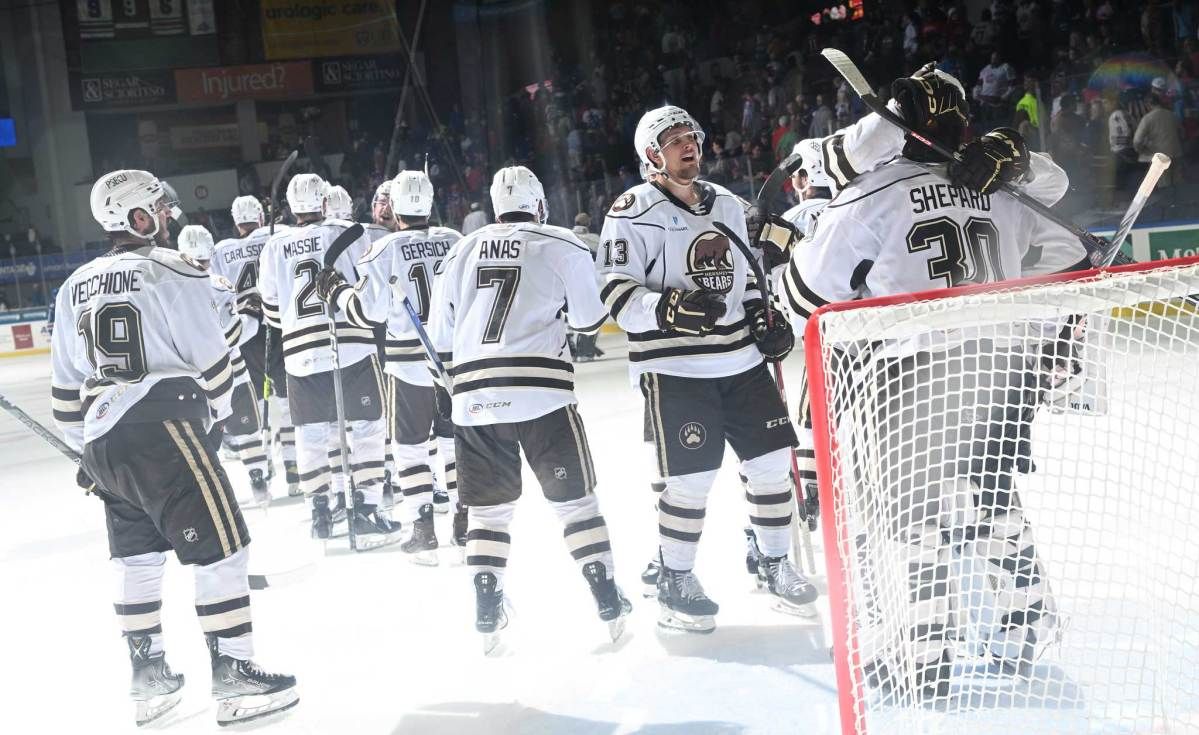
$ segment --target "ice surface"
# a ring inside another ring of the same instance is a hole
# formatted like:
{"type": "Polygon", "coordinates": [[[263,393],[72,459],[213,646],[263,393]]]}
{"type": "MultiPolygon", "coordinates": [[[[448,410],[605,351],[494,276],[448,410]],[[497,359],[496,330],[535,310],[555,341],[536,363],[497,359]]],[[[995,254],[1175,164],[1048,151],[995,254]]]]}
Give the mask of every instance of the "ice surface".
{"type": "MultiPolygon", "coordinates": [[[[516,609],[500,658],[484,657],[473,624],[473,587],[455,548],[448,546],[449,516],[437,516],[442,565],[434,569],[412,565],[397,547],[354,556],[338,541],[321,557],[319,544],[308,539],[307,507],[293,503],[245,512],[253,537],[251,570],[287,566],[290,558],[320,557],[315,574],[297,585],[253,593],[256,658],[265,668],[297,674],[302,701],[289,717],[263,727],[269,733],[391,733],[395,735],[546,733],[682,735],[839,732],[826,624],[777,614],[743,569],[743,529],[748,517],[731,452],[713,490],[696,572],[721,609],[714,635],[662,634],[656,626],[657,603],[640,597],[639,574],[656,547],[656,517],[648,484],[648,457],[641,444],[641,399],[628,383],[622,337],[604,337],[606,359],[576,367],[578,395],[600,482],[597,491],[612,537],[618,580],[635,607],[622,643],[610,644],[584,581],[566,551],[559,524],[526,468],[525,489],[512,530],[513,544],[506,589],[516,609]]],[[[101,503],[75,489],[73,465],[6,415],[0,414],[0,463],[4,479],[0,523],[0,581],[3,585],[0,733],[134,732],[128,688],[128,658],[111,605],[115,577],[108,558],[101,503]]],[[[172,560],[166,572],[163,617],[169,663],[189,679],[171,733],[217,732],[208,686],[208,658],[193,610],[191,574],[172,560]]],[[[49,356],[0,359],[0,393],[49,424],[49,356]]],[[[248,479],[235,462],[227,467],[240,497],[249,498],[248,479]]],[[[286,494],[281,477],[276,477],[275,496],[286,494]]]]}

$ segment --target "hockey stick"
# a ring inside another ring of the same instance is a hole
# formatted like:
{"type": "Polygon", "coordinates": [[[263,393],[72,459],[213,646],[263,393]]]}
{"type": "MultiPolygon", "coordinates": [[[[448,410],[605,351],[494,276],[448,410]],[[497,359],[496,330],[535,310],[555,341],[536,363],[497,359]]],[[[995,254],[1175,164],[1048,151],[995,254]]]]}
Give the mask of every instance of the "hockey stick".
{"type": "MultiPolygon", "coordinates": [[[[339,441],[341,470],[347,481],[349,491],[346,499],[347,531],[350,550],[357,551],[357,541],[354,526],[354,495],[356,488],[350,468],[345,405],[342,385],[336,322],[336,305],[331,300],[326,305],[326,314],[328,319],[330,342],[334,358],[333,382],[339,441]]],[[[324,268],[333,268],[338,257],[354,242],[365,234],[362,224],[354,224],[338,235],[323,256],[324,268]]]]}
{"type": "Polygon", "coordinates": [[[396,294],[401,295],[402,303],[408,316],[413,325],[430,361],[434,366],[443,382],[443,386],[447,391],[451,391],[452,383],[449,374],[434,347],[416,311],[407,296],[395,289],[396,294]]]}
{"type": "MultiPolygon", "coordinates": [[[[763,297],[767,326],[773,326],[773,310],[770,303],[769,283],[760,263],[739,235],[722,222],[714,222],[713,226],[728,238],[748,262],[758,281],[763,297]]],[[[793,527],[799,526],[799,534],[802,538],[802,544],[808,564],[813,574],[817,571],[812,545],[810,524],[807,517],[806,503],[802,508],[798,500],[799,484],[799,472],[797,455],[792,447],[789,452],[790,458],[793,489],[793,500],[799,513],[804,514],[793,527]]],[[[778,391],[784,406],[788,406],[783,381],[781,366],[777,361],[773,366],[778,391]]],[[[798,555],[800,545],[794,537],[793,544],[798,555]]]]}
{"type": "MultiPolygon", "coordinates": [[[[71,448],[49,429],[34,419],[26,412],[11,402],[4,396],[0,394],[0,406],[17,420],[83,470],[81,455],[71,448]]],[[[248,574],[249,589],[257,591],[272,587],[285,586],[307,577],[314,565],[308,564],[293,570],[270,574],[248,574]]],[[[96,483],[97,488],[109,495],[113,495],[106,490],[94,478],[88,475],[89,479],[96,483]]]]}
{"type": "MultiPolygon", "coordinates": [[[[1124,215],[1114,236],[1111,241],[1111,249],[1106,261],[1102,263],[1100,267],[1112,264],[1120,253],[1123,245],[1135,223],[1161,177],[1171,164],[1171,159],[1163,153],[1158,152],[1153,155],[1150,165],[1124,215]]],[[[1127,260],[1119,264],[1125,264],[1133,261],[1127,260]]]]}
{"type": "MultiPolygon", "coordinates": [[[[264,353],[264,371],[262,391],[263,399],[263,415],[260,440],[268,460],[268,479],[274,476],[274,434],[270,425],[270,398],[274,391],[270,376],[271,328],[267,323],[264,315],[262,320],[264,353]]],[[[296,148],[282,163],[273,180],[268,204],[269,236],[274,234],[276,209],[275,204],[278,198],[278,191],[283,180],[290,171],[298,157],[300,151],[296,148]]]]}
{"type": "MultiPolygon", "coordinates": [[[[961,163],[962,159],[958,153],[912,129],[902,118],[890,111],[875,93],[858,68],[846,54],[834,48],[824,48],[821,53],[850,85],[869,109],[906,132],[909,136],[948,159],[961,163]]],[[[1004,192],[1042,216],[1069,231],[1078,238],[1086,250],[1091,264],[1095,267],[1105,267],[1114,257],[1112,243],[1091,233],[1057,214],[1048,207],[1025,193],[1011,183],[1003,182],[1000,188],[1004,192]]]]}

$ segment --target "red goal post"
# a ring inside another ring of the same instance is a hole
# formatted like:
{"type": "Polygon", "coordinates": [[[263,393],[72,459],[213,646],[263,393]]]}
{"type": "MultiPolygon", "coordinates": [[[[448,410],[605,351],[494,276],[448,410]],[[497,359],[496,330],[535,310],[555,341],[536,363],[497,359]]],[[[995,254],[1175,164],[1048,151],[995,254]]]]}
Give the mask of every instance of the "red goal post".
{"type": "Polygon", "coordinates": [[[1186,543],[1187,523],[1199,522],[1199,319],[1191,294],[1199,294],[1199,258],[1185,258],[826,305],[808,320],[804,339],[818,476],[839,709],[843,733],[924,732],[1199,732],[1199,544],[1186,543]],[[1043,347],[1062,344],[1083,369],[1073,395],[1044,392],[1056,380],[1043,347]],[[1031,429],[1029,458],[987,435],[988,425],[1001,432],[1026,420],[1031,429]],[[1003,404],[1014,395],[1051,397],[1055,405],[1003,404]],[[1015,484],[1004,491],[981,488],[1002,475],[1015,484]],[[1014,456],[1030,461],[1023,472],[1010,468],[1014,456]],[[1021,393],[1016,381],[1041,380],[1021,393]]]}

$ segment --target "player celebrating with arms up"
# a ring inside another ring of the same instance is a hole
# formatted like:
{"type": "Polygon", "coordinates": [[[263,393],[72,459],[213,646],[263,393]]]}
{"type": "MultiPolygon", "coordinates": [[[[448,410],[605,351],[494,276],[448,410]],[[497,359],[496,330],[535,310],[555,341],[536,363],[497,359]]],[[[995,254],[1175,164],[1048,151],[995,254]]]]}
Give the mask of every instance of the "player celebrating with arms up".
{"type": "Polygon", "coordinates": [[[796,438],[780,395],[762,359],[781,360],[790,352],[794,340],[789,327],[782,319],[767,327],[761,296],[747,263],[713,224],[721,221],[745,240],[746,226],[741,202],[726,189],[698,179],[704,131],[686,111],[669,105],[646,113],[637,125],[635,143],[647,182],[625,192],[613,205],[605,220],[597,262],[606,282],[601,294],[613,318],[629,335],[631,377],[640,384],[651,423],[659,472],[666,484],[659,501],[660,570],[657,595],[662,608],[661,626],[703,632],[713,631],[718,607],[704,592],[692,569],[703,524],[708,493],[723,459],[725,440],[730,443],[741,461],[739,471],[747,480],[752,522],[763,556],[760,562],[772,593],[796,608],[813,603],[818,593],[787,560],[793,507],[789,454],[796,438]]]}

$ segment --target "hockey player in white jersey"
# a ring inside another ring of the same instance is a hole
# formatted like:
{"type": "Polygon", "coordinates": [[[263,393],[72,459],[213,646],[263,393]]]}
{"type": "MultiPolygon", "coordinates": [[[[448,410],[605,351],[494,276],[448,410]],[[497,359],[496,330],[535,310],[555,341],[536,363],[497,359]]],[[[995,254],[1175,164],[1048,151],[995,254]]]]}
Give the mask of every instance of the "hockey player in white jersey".
{"type": "MultiPolygon", "coordinates": [[[[237,292],[237,307],[247,316],[243,328],[243,339],[239,351],[249,374],[250,386],[260,405],[260,415],[280,444],[289,497],[300,496],[295,447],[295,431],[291,421],[281,347],[282,336],[277,328],[264,323],[261,313],[261,299],[258,288],[260,252],[270,233],[261,203],[254,196],[239,196],[232,202],[230,211],[239,236],[220,240],[214,247],[210,264],[211,272],[232,282],[237,292]],[[271,356],[266,355],[267,342],[271,345],[271,356]]],[[[261,441],[264,453],[270,451],[269,436],[267,444],[261,441]]],[[[286,225],[276,225],[276,232],[286,229],[286,225]]],[[[267,456],[268,481],[271,458],[267,456]]]]}
{"type": "MultiPolygon", "coordinates": [[[[335,443],[337,414],[333,398],[334,367],[339,363],[345,399],[346,420],[352,430],[350,467],[356,492],[351,518],[360,551],[399,541],[399,527],[380,510],[384,464],[383,400],[372,331],[338,321],[338,355],[333,355],[324,305],[316,295],[316,282],[323,265],[323,253],[348,224],[324,220],[325,182],[312,173],[293,176],[287,187],[287,199],[298,225],[269,239],[261,254],[260,290],[266,321],[282,328],[282,344],[292,418],[296,426],[298,463],[301,490],[312,499],[312,531],[314,538],[327,539],[333,534],[333,505],[330,501],[331,478],[329,449],[335,443]]],[[[356,280],[353,264],[370,245],[363,236],[340,255],[335,266],[351,279],[356,280]]]]}
{"type": "Polygon", "coordinates": [[[389,231],[395,231],[396,225],[391,205],[390,192],[391,180],[383,182],[378,186],[372,199],[371,216],[372,224],[389,231]]]}
{"type": "MultiPolygon", "coordinates": [[[[894,509],[895,515],[911,521],[894,532],[895,554],[920,560],[911,571],[912,595],[921,595],[911,631],[925,631],[915,638],[915,677],[891,671],[895,661],[868,660],[869,681],[894,695],[927,699],[945,695],[953,663],[952,595],[945,585],[919,588],[920,580],[945,578],[943,569],[953,558],[974,555],[984,563],[1011,607],[993,621],[973,621],[993,659],[1015,671],[1027,668],[1054,625],[1052,599],[1012,483],[1015,472],[1027,470],[1028,427],[1042,386],[1034,366],[1045,361],[1041,356],[977,349],[976,340],[965,340],[955,364],[969,376],[972,364],[990,380],[986,388],[962,382],[963,390],[936,396],[936,385],[946,385],[944,366],[915,354],[877,361],[879,405],[887,408],[878,418],[896,449],[879,451],[888,498],[910,498],[913,491],[936,502],[894,509]],[[955,505],[973,509],[973,520],[964,524],[939,510],[955,505]],[[928,412],[932,401],[955,401],[946,411],[928,412]],[[916,487],[913,477],[943,477],[916,487]],[[986,453],[1004,447],[999,458],[986,453]],[[899,474],[896,461],[908,464],[899,474]]],[[[1017,132],[1002,127],[960,147],[963,162],[945,166],[937,155],[912,138],[903,145],[901,158],[846,180],[842,191],[823,211],[814,237],[796,245],[784,280],[790,310],[799,326],[823,303],[873,296],[900,294],[971,283],[994,282],[1027,274],[1030,262],[1068,270],[1086,263],[1083,245],[1006,195],[995,193],[1001,182],[1026,183],[1025,190],[1050,205],[1066,190],[1065,174],[1048,159],[1029,152],[1017,132]],[[1041,247],[1052,252],[1045,258],[1029,258],[1041,247]]],[[[960,146],[968,110],[961,87],[952,77],[928,68],[892,85],[896,106],[919,132],[950,147],[960,146]]]]}
{"type": "Polygon", "coordinates": [[[783,213],[783,218],[795,226],[801,238],[809,235],[814,229],[815,221],[820,211],[831,199],[830,179],[824,169],[820,139],[805,139],[795,145],[792,152],[800,155],[802,163],[791,177],[791,183],[801,201],[783,213]]]}
{"type": "Polygon", "coordinates": [[[485,635],[485,651],[495,645],[495,637],[507,621],[503,605],[504,574],[509,554],[509,527],[521,489],[521,450],[564,527],[565,542],[594,595],[600,618],[608,623],[613,640],[620,635],[631,605],[616,586],[609,535],[594,492],[596,474],[573,389],[573,369],[566,344],[567,325],[584,332],[598,329],[607,315],[599,298],[590,250],[567,229],[544,224],[547,214],[545,196],[537,176],[521,165],[498,170],[489,191],[498,223],[481,228],[458,242],[443,263],[443,273],[435,282],[429,332],[436,350],[452,360],[448,362],[460,499],[470,509],[465,551],[476,589],[476,629],[485,635]]]}
{"type": "MultiPolygon", "coordinates": [[[[375,242],[356,265],[361,280],[351,287],[335,269],[325,269],[318,284],[318,296],[335,303],[351,324],[368,329],[383,324],[387,331],[387,413],[390,432],[395,439],[396,478],[412,523],[412,536],[400,547],[418,563],[436,565],[438,542],[434,529],[433,476],[429,456],[438,456],[446,462],[442,472],[449,490],[456,490],[456,474],[452,423],[437,416],[433,386],[422,343],[402,300],[407,299],[423,324],[427,324],[433,284],[452,245],[462,238],[458,231],[428,224],[434,197],[433,185],[421,171],[401,171],[390,185],[392,208],[399,230],[375,242]],[[429,436],[435,435],[438,453],[430,455],[429,436]]],[[[465,542],[466,511],[460,504],[455,517],[456,543],[465,542]]]]}
{"type": "Polygon", "coordinates": [[[266,475],[267,462],[261,439],[258,402],[251,386],[249,374],[239,348],[247,342],[257,324],[254,317],[239,310],[237,293],[232,284],[223,276],[211,272],[210,265],[214,249],[213,237],[204,227],[197,225],[186,225],[177,237],[178,252],[189,262],[209,274],[213,297],[230,351],[230,358],[234,376],[234,385],[231,403],[232,414],[223,424],[224,432],[229,435],[231,447],[249,474],[252,494],[257,505],[266,505],[271,498],[266,475]]]}
{"type": "Polygon", "coordinates": [[[666,480],[658,505],[661,570],[657,579],[662,626],[702,632],[713,631],[718,605],[705,594],[693,570],[709,492],[729,441],[740,460],[740,472],[747,480],[752,523],[763,554],[760,570],[772,593],[796,609],[814,602],[817,591],[795,571],[787,557],[793,520],[789,454],[796,437],[764,359],[783,360],[794,343],[790,328],[782,319],[768,328],[760,292],[745,260],[713,225],[719,221],[746,238],[745,217],[740,200],[723,188],[698,179],[704,132],[685,110],[669,106],[646,112],[636,128],[635,145],[648,181],[625,192],[613,204],[605,220],[597,262],[606,282],[601,294],[613,318],[628,334],[631,377],[644,393],[660,476],[666,480]]]}
{"type": "Polygon", "coordinates": [[[81,486],[95,490],[104,502],[110,554],[121,578],[114,606],[129,648],[133,671],[130,690],[138,726],[160,717],[180,700],[184,679],[166,664],[161,620],[162,578],[168,550],[194,569],[196,609],[212,660],[212,695],[218,700],[218,724],[233,724],[289,708],[298,702],[294,676],[266,673],[254,663],[247,568],[249,535],[227,478],[204,433],[229,415],[234,373],[206,275],[166,247],[169,210],[161,183],[149,172],[120,169],[97,180],[90,194],[91,213],[110,239],[112,250],[75,270],[58,292],[51,359],[53,415],[68,444],[82,453],[81,486]]]}

